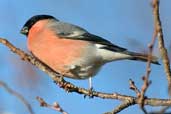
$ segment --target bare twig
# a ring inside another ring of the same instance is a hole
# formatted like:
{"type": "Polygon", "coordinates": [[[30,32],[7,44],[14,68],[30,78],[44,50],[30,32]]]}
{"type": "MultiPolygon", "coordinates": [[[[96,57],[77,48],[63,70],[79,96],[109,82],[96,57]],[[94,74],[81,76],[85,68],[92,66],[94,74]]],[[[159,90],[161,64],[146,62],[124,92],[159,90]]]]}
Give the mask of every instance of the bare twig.
{"type": "MultiPolygon", "coordinates": [[[[139,90],[136,86],[133,80],[130,79],[129,81],[130,85],[130,90],[131,88],[134,92],[135,90],[136,96],[137,94],[138,103],[140,106],[140,107],[144,113],[145,114],[147,114],[147,112],[144,107],[144,102],[145,96],[143,96],[142,91],[139,90]],[[143,98],[143,99],[142,100],[142,98],[143,98]]],[[[147,80],[148,80],[148,79],[147,78],[147,80]]],[[[145,86],[146,86],[146,85],[145,84],[145,86]]],[[[147,87],[148,87],[148,86],[147,85],[147,87]]]]}
{"type": "Polygon", "coordinates": [[[144,107],[144,100],[146,97],[145,98],[145,93],[147,89],[151,83],[151,81],[149,81],[149,78],[151,70],[151,64],[153,49],[156,39],[157,35],[157,32],[155,28],[152,38],[152,39],[149,45],[148,44],[149,51],[148,55],[148,59],[147,63],[145,76],[142,77],[142,78],[144,82],[142,86],[139,99],[139,103],[140,107],[145,114],[147,114],[147,112],[144,107]]]}
{"type": "Polygon", "coordinates": [[[157,34],[158,40],[158,45],[160,52],[163,62],[166,75],[167,76],[168,84],[169,95],[171,95],[171,71],[170,66],[169,59],[168,55],[167,50],[165,47],[163,33],[162,26],[160,18],[159,9],[159,0],[153,0],[153,11],[154,19],[156,27],[157,34]]]}
{"type": "Polygon", "coordinates": [[[151,81],[149,81],[149,78],[151,70],[151,64],[152,56],[153,48],[155,43],[156,35],[156,30],[154,30],[154,32],[151,42],[148,46],[149,50],[148,56],[148,60],[147,63],[145,76],[142,77],[143,82],[144,82],[142,86],[141,91],[137,88],[133,80],[130,79],[129,81],[130,85],[130,90],[131,88],[134,92],[135,91],[136,94],[138,99],[138,103],[140,107],[145,114],[147,114],[147,112],[145,108],[144,107],[144,103],[145,97],[146,99],[145,93],[147,89],[151,83],[151,81]]]}
{"type": "Polygon", "coordinates": [[[171,93],[171,76],[169,60],[168,58],[167,51],[165,48],[164,44],[163,35],[161,24],[160,18],[159,15],[159,0],[153,0],[153,7],[154,23],[154,31],[153,35],[152,40],[148,47],[149,47],[149,53],[147,65],[146,69],[146,73],[144,77],[143,76],[144,83],[141,90],[141,94],[139,99],[139,103],[141,108],[145,114],[147,114],[147,112],[144,107],[144,105],[145,93],[148,87],[151,82],[150,83],[149,78],[151,70],[151,60],[153,49],[156,39],[157,36],[159,40],[158,46],[159,45],[160,52],[162,56],[164,65],[165,66],[165,70],[167,77],[169,88],[169,92],[171,95],[170,91],[171,93]]]}
{"type": "Polygon", "coordinates": [[[135,92],[137,96],[137,98],[140,98],[141,92],[140,91],[136,86],[133,80],[131,79],[129,79],[130,89],[134,91],[135,91],[135,92]]]}
{"type": "Polygon", "coordinates": [[[57,111],[62,113],[63,114],[69,114],[63,110],[60,105],[56,102],[52,105],[51,105],[47,103],[46,103],[44,99],[38,96],[35,98],[39,101],[40,105],[40,106],[49,108],[57,111]]]}
{"type": "Polygon", "coordinates": [[[31,106],[28,102],[22,95],[10,88],[7,84],[2,81],[0,81],[0,86],[2,87],[8,92],[12,95],[16,96],[26,107],[28,110],[30,114],[34,114],[33,110],[31,106]]]}

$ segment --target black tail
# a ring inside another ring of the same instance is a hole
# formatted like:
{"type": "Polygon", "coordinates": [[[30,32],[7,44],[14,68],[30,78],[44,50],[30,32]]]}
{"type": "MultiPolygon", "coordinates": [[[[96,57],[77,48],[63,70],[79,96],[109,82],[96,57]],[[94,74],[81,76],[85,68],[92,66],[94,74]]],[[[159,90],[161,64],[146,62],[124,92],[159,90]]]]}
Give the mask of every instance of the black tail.
{"type": "MultiPolygon", "coordinates": [[[[144,54],[133,52],[125,52],[128,54],[132,56],[133,57],[129,60],[139,60],[145,62],[149,61],[148,60],[148,54],[144,54]]],[[[158,57],[154,56],[152,56],[151,59],[151,63],[159,65],[161,64],[158,62],[158,57]]]]}

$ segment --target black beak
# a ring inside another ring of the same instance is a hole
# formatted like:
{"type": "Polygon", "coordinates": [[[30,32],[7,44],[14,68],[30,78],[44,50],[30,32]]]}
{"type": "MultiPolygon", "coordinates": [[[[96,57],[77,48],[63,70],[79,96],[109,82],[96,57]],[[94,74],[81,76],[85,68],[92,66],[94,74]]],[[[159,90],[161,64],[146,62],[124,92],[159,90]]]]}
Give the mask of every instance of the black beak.
{"type": "Polygon", "coordinates": [[[20,31],[21,34],[28,35],[29,29],[28,31],[28,27],[23,27],[20,31]]]}

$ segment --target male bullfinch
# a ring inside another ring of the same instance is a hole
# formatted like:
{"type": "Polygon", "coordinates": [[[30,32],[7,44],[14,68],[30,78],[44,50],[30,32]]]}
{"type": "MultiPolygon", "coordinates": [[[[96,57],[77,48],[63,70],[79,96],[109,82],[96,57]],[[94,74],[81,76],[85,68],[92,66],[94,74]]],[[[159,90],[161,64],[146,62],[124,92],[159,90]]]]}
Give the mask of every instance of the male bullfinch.
{"type": "MultiPolygon", "coordinates": [[[[75,79],[85,79],[93,77],[99,70],[104,64],[112,61],[128,59],[129,60],[143,61],[146,62],[149,55],[138,53],[132,52],[122,47],[120,47],[103,38],[90,33],[86,30],[78,26],[61,21],[52,16],[48,15],[37,15],[30,18],[25,24],[21,30],[21,33],[27,36],[27,42],[28,50],[36,57],[55,71],[61,73],[63,76],[75,79]]],[[[159,64],[156,57],[152,55],[152,63],[159,64]]]]}

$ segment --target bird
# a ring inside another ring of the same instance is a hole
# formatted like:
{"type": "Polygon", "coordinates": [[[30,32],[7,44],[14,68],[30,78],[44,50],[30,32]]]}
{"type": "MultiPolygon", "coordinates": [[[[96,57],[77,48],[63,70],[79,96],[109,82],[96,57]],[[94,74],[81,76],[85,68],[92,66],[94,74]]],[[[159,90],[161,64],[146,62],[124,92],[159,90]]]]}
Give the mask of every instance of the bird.
{"type": "MultiPolygon", "coordinates": [[[[23,33],[27,38],[27,47],[31,54],[47,65],[49,67],[56,72],[62,74],[62,76],[74,79],[89,79],[89,87],[92,88],[91,78],[96,75],[103,65],[110,62],[118,60],[131,60],[147,62],[148,58],[148,54],[139,53],[135,52],[129,51],[127,49],[114,44],[107,40],[99,36],[93,34],[89,32],[85,29],[79,26],[62,21],[59,20],[53,16],[49,15],[42,14],[33,16],[29,19],[26,22],[20,31],[22,35],[23,33]]],[[[159,64],[157,56],[151,56],[151,63],[155,64],[159,64]]]]}

